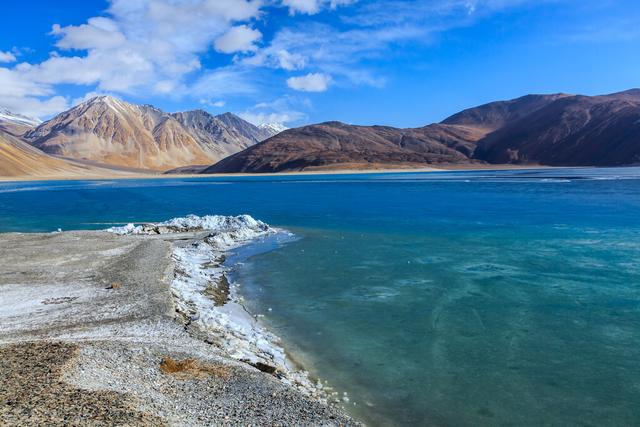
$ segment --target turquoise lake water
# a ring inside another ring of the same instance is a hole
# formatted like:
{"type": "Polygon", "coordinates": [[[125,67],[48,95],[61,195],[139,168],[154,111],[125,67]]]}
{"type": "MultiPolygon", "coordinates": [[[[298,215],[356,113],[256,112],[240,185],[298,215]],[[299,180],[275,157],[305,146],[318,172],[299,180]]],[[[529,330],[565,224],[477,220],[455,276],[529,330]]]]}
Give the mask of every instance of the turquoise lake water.
{"type": "Polygon", "coordinates": [[[371,425],[493,426],[498,425],[640,425],[640,168],[427,173],[148,180],[0,183],[0,231],[42,231],[103,228],[114,223],[163,220],[187,214],[247,214],[294,232],[299,239],[249,259],[236,275],[252,311],[266,314],[265,320],[309,370],[349,396],[348,410],[371,425]]]}

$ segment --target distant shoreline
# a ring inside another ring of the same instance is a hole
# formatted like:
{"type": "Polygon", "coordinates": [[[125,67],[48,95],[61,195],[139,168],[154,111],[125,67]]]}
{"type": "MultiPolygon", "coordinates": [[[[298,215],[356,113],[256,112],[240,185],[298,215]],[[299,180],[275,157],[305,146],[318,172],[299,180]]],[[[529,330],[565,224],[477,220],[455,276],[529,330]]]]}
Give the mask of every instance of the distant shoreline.
{"type": "Polygon", "coordinates": [[[132,174],[115,173],[111,174],[89,174],[85,176],[77,175],[71,176],[67,175],[41,176],[18,176],[14,177],[0,176],[0,182],[60,181],[114,180],[194,178],[244,177],[276,176],[335,175],[362,174],[403,173],[415,173],[461,171],[513,170],[569,168],[571,166],[561,167],[536,165],[450,165],[434,167],[408,168],[335,169],[319,169],[298,171],[267,173],[232,173],[198,174],[130,173],[132,174]]]}

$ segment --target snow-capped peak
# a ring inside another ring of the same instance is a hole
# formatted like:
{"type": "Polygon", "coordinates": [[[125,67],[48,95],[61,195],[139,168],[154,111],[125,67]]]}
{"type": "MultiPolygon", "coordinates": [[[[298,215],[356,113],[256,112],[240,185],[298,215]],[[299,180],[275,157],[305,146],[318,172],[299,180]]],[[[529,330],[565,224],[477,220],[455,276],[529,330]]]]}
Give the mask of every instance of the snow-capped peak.
{"type": "Polygon", "coordinates": [[[105,105],[111,109],[120,110],[127,110],[131,105],[115,97],[108,95],[98,95],[89,99],[82,104],[87,105],[105,105]]]}
{"type": "Polygon", "coordinates": [[[36,126],[40,124],[41,120],[31,117],[11,112],[11,111],[5,108],[0,107],[0,120],[2,120],[18,124],[26,125],[31,126],[36,126]]]}
{"type": "Polygon", "coordinates": [[[263,123],[258,126],[261,129],[266,130],[273,134],[274,135],[279,133],[288,129],[288,128],[281,123],[263,123]]]}

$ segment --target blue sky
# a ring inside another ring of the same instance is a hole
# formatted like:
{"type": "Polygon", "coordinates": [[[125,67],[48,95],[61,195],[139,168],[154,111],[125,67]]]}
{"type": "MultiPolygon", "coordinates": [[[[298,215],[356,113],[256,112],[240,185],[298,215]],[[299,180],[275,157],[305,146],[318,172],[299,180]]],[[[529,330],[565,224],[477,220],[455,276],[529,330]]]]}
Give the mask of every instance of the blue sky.
{"type": "Polygon", "coordinates": [[[168,111],[202,108],[216,114],[230,110],[254,122],[283,122],[289,126],[332,120],[361,124],[382,124],[402,127],[421,126],[468,107],[495,100],[512,98],[529,93],[569,92],[591,95],[618,91],[640,86],[640,1],[576,0],[103,0],[4,1],[0,18],[0,105],[18,112],[45,118],[98,94],[111,94],[135,103],[149,103],[168,111]]]}

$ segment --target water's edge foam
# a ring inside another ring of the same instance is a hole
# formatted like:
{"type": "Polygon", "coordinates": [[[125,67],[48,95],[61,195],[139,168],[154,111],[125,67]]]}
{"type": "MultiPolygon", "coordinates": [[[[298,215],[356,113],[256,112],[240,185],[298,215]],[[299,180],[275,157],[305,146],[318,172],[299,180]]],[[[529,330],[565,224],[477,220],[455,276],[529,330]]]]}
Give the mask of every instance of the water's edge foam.
{"type": "MultiPolygon", "coordinates": [[[[174,264],[174,277],[171,283],[171,290],[176,310],[182,318],[189,333],[222,349],[230,358],[247,363],[274,376],[303,393],[326,404],[339,401],[338,394],[319,380],[313,381],[306,370],[290,360],[280,342],[280,338],[268,330],[259,320],[259,316],[248,312],[239,291],[240,284],[229,282],[228,275],[238,264],[227,265],[225,262],[232,250],[258,242],[262,239],[279,234],[292,235],[288,231],[272,227],[247,215],[233,216],[189,216],[163,222],[137,225],[133,224],[110,228],[105,231],[120,235],[150,235],[198,232],[198,236],[173,242],[172,253],[174,264]]],[[[343,399],[348,402],[346,394],[343,399]]]]}

